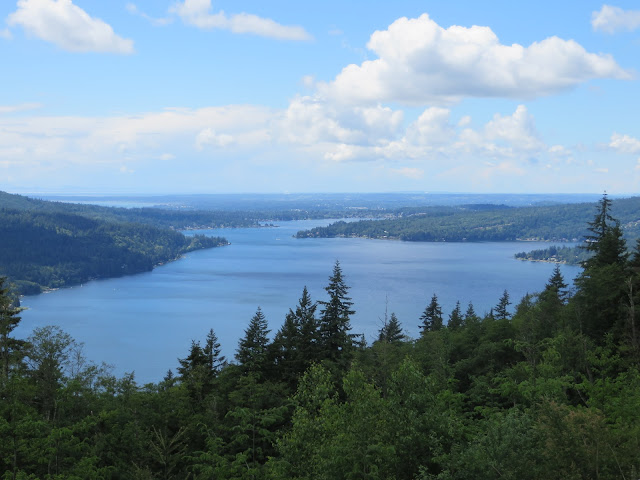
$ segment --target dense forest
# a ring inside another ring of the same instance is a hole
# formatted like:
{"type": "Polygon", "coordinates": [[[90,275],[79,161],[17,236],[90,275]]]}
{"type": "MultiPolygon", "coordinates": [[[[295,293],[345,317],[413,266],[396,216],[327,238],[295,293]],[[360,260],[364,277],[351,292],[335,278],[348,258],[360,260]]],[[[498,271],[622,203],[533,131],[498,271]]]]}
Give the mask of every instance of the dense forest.
{"type": "Polygon", "coordinates": [[[180,367],[156,384],[138,385],[133,374],[116,379],[107,368],[87,361],[81,345],[57,327],[38,328],[25,340],[13,336],[21,311],[12,304],[5,281],[0,282],[0,467],[4,479],[381,479],[460,480],[484,478],[527,479],[599,479],[638,478],[640,467],[640,330],[635,304],[640,302],[640,242],[629,256],[620,223],[612,215],[610,200],[605,195],[587,226],[585,247],[591,254],[571,289],[556,266],[540,292],[520,299],[514,309],[507,290],[488,314],[478,315],[471,303],[443,313],[436,294],[428,296],[421,318],[399,320],[394,313],[385,314],[378,336],[370,344],[351,330],[350,319],[357,307],[350,301],[348,281],[336,262],[322,301],[311,300],[306,289],[273,336],[259,307],[249,322],[231,363],[224,358],[213,328],[205,339],[195,339],[179,362],[180,367]],[[401,322],[419,323],[422,333],[415,339],[405,336],[401,322]]]}
{"type": "Polygon", "coordinates": [[[590,252],[580,246],[575,246],[571,247],[567,246],[557,246],[553,245],[543,249],[538,249],[527,252],[520,252],[515,254],[515,258],[520,260],[539,261],[558,263],[565,263],[571,265],[580,265],[588,259],[590,255],[590,252]]]}
{"type": "MultiPolygon", "coordinates": [[[[585,226],[593,214],[596,204],[588,203],[527,207],[508,207],[497,205],[466,205],[447,207],[414,208],[400,209],[393,218],[378,220],[365,220],[354,222],[339,221],[326,227],[319,227],[298,233],[297,238],[332,237],[360,237],[384,239],[397,239],[407,241],[505,241],[528,240],[563,241],[580,241],[588,233],[585,226]]],[[[612,213],[619,219],[625,237],[634,239],[640,237],[640,197],[615,200],[612,213]]]]}
{"type": "Polygon", "coordinates": [[[55,288],[77,284],[96,278],[114,277],[151,270],[156,265],[176,259],[182,254],[193,250],[218,246],[227,244],[226,239],[201,235],[186,236],[179,232],[165,227],[155,227],[148,224],[117,220],[106,214],[101,216],[87,215],[76,212],[76,207],[34,200],[18,196],[0,194],[0,275],[7,276],[15,285],[19,294],[37,294],[44,288],[55,288]]]}

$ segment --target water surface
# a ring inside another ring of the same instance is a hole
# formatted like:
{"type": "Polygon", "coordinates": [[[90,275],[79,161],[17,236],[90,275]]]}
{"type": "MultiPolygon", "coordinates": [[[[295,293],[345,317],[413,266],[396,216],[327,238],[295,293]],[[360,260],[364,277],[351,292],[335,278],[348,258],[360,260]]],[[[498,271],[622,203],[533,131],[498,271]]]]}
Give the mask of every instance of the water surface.
{"type": "MultiPolygon", "coordinates": [[[[133,371],[140,382],[159,381],[170,367],[175,370],[178,357],[186,357],[192,339],[203,341],[210,328],[215,329],[227,357],[232,357],[240,337],[258,306],[264,311],[273,333],[279,328],[288,309],[295,306],[305,284],[314,300],[326,300],[325,288],[336,260],[340,261],[356,312],[352,319],[353,333],[364,333],[371,342],[381,325],[385,310],[395,312],[408,334],[418,336],[419,317],[433,294],[437,294],[446,317],[459,299],[464,311],[471,300],[480,315],[495,305],[506,288],[515,304],[524,294],[541,290],[552,273],[553,264],[514,261],[513,255],[520,251],[543,248],[550,244],[532,242],[486,243],[421,243],[360,239],[296,239],[292,237],[298,230],[331,223],[323,220],[280,222],[278,228],[208,230],[199,232],[214,236],[224,236],[231,242],[229,246],[190,253],[180,260],[158,267],[151,272],[121,278],[93,281],[83,285],[23,299],[23,319],[18,335],[26,336],[36,326],[59,325],[77,340],[85,343],[87,355],[95,362],[105,361],[114,365],[116,374],[133,371]]],[[[578,267],[562,266],[567,284],[579,272],[578,267]]]]}

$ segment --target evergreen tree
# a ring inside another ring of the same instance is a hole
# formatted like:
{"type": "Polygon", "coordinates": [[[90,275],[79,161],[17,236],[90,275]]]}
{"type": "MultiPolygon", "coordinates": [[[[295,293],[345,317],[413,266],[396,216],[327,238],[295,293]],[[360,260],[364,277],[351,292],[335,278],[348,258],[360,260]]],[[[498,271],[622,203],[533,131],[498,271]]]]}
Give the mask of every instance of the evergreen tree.
{"type": "Polygon", "coordinates": [[[492,312],[497,320],[507,320],[509,317],[508,306],[511,304],[507,290],[504,290],[503,294],[500,299],[494,310],[492,308],[492,312]]]}
{"type": "Polygon", "coordinates": [[[548,297],[550,296],[556,299],[560,304],[565,304],[568,296],[567,285],[564,281],[560,268],[558,264],[556,264],[553,271],[552,275],[546,285],[542,295],[548,297]]]}
{"type": "Polygon", "coordinates": [[[202,350],[206,360],[206,365],[212,377],[216,377],[226,365],[226,361],[225,356],[221,355],[221,346],[213,329],[210,330],[206,338],[205,346],[202,350]]]}
{"type": "Polygon", "coordinates": [[[426,308],[420,318],[423,324],[418,327],[422,329],[423,336],[427,332],[440,330],[443,326],[442,310],[438,302],[437,295],[433,294],[430,304],[426,308]]]}
{"type": "Polygon", "coordinates": [[[392,312],[388,323],[385,318],[385,323],[379,331],[378,341],[386,343],[397,343],[402,341],[405,337],[400,323],[398,320],[396,315],[392,312]]]}
{"type": "Polygon", "coordinates": [[[205,367],[207,363],[207,358],[199,342],[192,340],[189,355],[183,359],[177,359],[180,365],[177,370],[181,377],[185,378],[194,371],[199,368],[205,367]]]}
{"type": "Polygon", "coordinates": [[[599,341],[603,341],[606,333],[615,331],[616,335],[620,336],[626,308],[626,282],[631,276],[627,260],[626,244],[618,221],[611,216],[611,201],[605,194],[599,204],[594,220],[590,222],[588,229],[591,233],[586,238],[585,249],[592,253],[591,257],[583,263],[583,271],[575,281],[578,290],[578,299],[581,327],[584,333],[599,341]]]}
{"type": "Polygon", "coordinates": [[[474,308],[472,302],[469,302],[467,309],[465,313],[464,320],[465,325],[469,325],[473,323],[476,323],[479,319],[479,318],[476,313],[474,308]]]}
{"type": "Polygon", "coordinates": [[[447,327],[454,330],[461,328],[464,324],[464,318],[462,315],[460,303],[458,300],[455,307],[449,316],[447,327]]]}
{"type": "Polygon", "coordinates": [[[243,368],[247,371],[263,371],[266,366],[267,348],[269,344],[268,335],[270,331],[265,317],[260,307],[258,307],[257,311],[250,321],[249,325],[245,331],[244,337],[240,339],[236,355],[236,359],[243,368]]]}
{"type": "Polygon", "coordinates": [[[329,284],[325,289],[329,296],[329,300],[318,302],[322,307],[319,329],[322,347],[327,358],[332,361],[338,361],[347,352],[352,348],[352,335],[348,334],[351,329],[350,318],[355,312],[352,308],[351,298],[347,296],[349,288],[344,281],[339,261],[335,262],[332,276],[329,279],[329,284]]]}
{"type": "Polygon", "coordinates": [[[300,373],[304,372],[311,363],[320,359],[320,339],[319,323],[316,314],[317,304],[312,300],[305,285],[302,295],[294,313],[291,309],[288,315],[292,315],[297,328],[298,340],[297,344],[298,360],[302,365],[298,369],[300,373]]]}
{"type": "Polygon", "coordinates": [[[26,342],[11,337],[11,334],[21,321],[19,314],[22,309],[14,305],[14,301],[11,297],[9,289],[6,283],[6,277],[0,277],[0,381],[2,386],[9,377],[11,365],[16,362],[22,357],[26,342]]]}

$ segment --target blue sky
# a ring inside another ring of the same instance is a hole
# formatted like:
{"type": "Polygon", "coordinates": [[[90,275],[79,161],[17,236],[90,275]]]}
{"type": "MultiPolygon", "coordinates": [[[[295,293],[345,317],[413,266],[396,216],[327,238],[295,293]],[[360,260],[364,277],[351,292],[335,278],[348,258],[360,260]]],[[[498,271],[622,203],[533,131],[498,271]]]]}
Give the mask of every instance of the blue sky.
{"type": "Polygon", "coordinates": [[[0,5],[0,189],[12,192],[88,193],[374,192],[405,191],[494,192],[583,192],[636,193],[640,186],[640,4],[628,0],[609,4],[587,1],[549,2],[406,1],[376,2],[355,0],[312,3],[287,1],[133,0],[7,0],[0,5]]]}

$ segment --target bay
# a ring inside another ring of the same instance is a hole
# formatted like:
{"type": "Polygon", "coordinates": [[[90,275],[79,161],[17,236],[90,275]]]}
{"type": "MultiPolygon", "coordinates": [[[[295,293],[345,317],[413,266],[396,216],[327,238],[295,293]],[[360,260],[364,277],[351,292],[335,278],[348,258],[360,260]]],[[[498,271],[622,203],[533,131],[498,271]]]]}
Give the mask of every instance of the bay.
{"type": "MultiPolygon", "coordinates": [[[[299,230],[329,224],[329,220],[281,222],[274,228],[228,229],[189,232],[225,237],[231,242],[229,246],[190,253],[181,259],[156,268],[150,272],[119,278],[93,281],[83,285],[23,299],[24,310],[18,336],[27,336],[36,326],[57,325],[84,345],[90,360],[112,364],[117,375],[132,371],[140,383],[159,381],[170,368],[176,370],[177,358],[186,356],[192,340],[203,341],[212,327],[221,341],[224,355],[232,359],[239,339],[259,305],[266,315],[273,335],[282,323],[289,308],[294,308],[306,284],[313,300],[326,300],[325,288],[336,260],[340,262],[356,311],[352,319],[353,333],[362,333],[369,342],[373,341],[387,311],[396,313],[406,332],[416,338],[419,334],[419,317],[433,294],[437,295],[446,317],[459,299],[464,310],[471,301],[479,314],[489,312],[506,288],[514,305],[526,294],[540,291],[552,273],[552,264],[516,261],[513,257],[516,252],[548,247],[549,243],[527,242],[452,243],[421,243],[350,238],[318,239],[297,239],[292,236],[299,230]]],[[[580,272],[578,267],[561,266],[568,284],[580,272]]]]}

